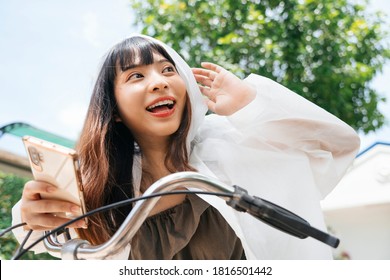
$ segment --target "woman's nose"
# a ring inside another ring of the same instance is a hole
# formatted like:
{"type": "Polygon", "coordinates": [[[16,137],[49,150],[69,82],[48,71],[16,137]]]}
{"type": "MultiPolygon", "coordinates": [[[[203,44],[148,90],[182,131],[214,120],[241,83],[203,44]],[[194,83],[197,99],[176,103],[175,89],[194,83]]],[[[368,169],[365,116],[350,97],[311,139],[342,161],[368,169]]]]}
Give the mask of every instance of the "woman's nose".
{"type": "Polygon", "coordinates": [[[152,80],[150,86],[151,91],[154,92],[159,92],[163,90],[168,88],[168,84],[164,76],[156,75],[152,78],[152,80]]]}

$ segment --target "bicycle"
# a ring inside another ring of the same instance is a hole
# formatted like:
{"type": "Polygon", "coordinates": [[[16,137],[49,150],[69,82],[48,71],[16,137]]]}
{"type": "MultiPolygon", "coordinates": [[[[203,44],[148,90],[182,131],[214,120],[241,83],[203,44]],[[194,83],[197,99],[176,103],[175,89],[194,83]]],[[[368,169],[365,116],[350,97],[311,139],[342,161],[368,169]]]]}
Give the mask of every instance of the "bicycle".
{"type": "Polygon", "coordinates": [[[209,195],[216,195],[224,199],[228,205],[238,211],[248,213],[263,222],[281,231],[301,239],[311,237],[334,248],[338,247],[340,240],[329,234],[313,227],[304,219],[290,211],[282,207],[264,199],[254,196],[249,195],[246,190],[236,185],[230,186],[214,178],[206,176],[196,172],[178,172],[164,177],[152,184],[142,196],[138,198],[131,199],[102,207],[89,212],[45,234],[27,248],[20,251],[13,259],[17,259],[24,253],[43,240],[46,248],[50,252],[55,252],[60,253],[62,259],[75,260],[94,258],[95,259],[105,259],[130,242],[161,196],[182,193],[191,193],[209,195]],[[66,226],[76,221],[99,211],[104,211],[115,207],[119,207],[137,200],[137,202],[123,223],[112,237],[106,242],[97,246],[91,245],[88,241],[77,238],[72,239],[65,234],[65,243],[58,241],[58,233],[63,231],[66,226]],[[175,191],[176,188],[183,187],[183,185],[194,188],[204,190],[175,191]]]}

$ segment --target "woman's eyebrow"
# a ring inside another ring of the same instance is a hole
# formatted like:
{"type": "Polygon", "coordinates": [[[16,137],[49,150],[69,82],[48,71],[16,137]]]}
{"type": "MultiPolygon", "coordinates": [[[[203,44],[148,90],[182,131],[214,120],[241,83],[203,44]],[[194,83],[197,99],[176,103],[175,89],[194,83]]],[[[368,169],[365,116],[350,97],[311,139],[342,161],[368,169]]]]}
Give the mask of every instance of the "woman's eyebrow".
{"type": "Polygon", "coordinates": [[[161,64],[162,63],[166,63],[167,62],[172,64],[168,59],[164,58],[161,59],[156,62],[161,64]]]}
{"type": "MultiPolygon", "coordinates": [[[[133,64],[125,65],[127,66],[123,67],[123,70],[122,71],[124,72],[131,69],[143,66],[146,64],[137,63],[133,63],[133,64]]],[[[168,63],[172,64],[168,59],[164,58],[160,59],[154,62],[154,63],[158,63],[160,64],[165,63],[169,62],[168,63]]]]}
{"type": "Polygon", "coordinates": [[[129,64],[122,68],[123,73],[124,72],[128,70],[142,66],[142,64],[137,64],[133,63],[135,64],[129,64]]]}

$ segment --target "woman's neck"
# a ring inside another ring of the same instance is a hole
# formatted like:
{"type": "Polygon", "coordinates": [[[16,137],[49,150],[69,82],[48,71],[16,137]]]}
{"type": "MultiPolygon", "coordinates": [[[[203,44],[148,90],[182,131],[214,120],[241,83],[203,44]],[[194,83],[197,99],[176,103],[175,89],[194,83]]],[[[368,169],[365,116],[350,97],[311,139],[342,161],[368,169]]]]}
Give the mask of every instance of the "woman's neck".
{"type": "Polygon", "coordinates": [[[170,174],[170,173],[165,164],[168,147],[167,141],[157,141],[157,138],[156,141],[145,143],[139,143],[142,153],[142,173],[141,192],[143,192],[153,183],[159,179],[165,176],[170,174]]]}
{"type": "MultiPolygon", "coordinates": [[[[142,153],[142,176],[140,188],[141,193],[143,193],[148,189],[151,184],[165,176],[171,174],[166,165],[166,158],[168,151],[168,139],[157,141],[160,139],[153,139],[153,141],[139,143],[142,153]]],[[[161,197],[153,209],[149,214],[150,216],[175,206],[183,202],[185,198],[185,194],[180,194],[176,195],[172,195],[161,197]]]]}

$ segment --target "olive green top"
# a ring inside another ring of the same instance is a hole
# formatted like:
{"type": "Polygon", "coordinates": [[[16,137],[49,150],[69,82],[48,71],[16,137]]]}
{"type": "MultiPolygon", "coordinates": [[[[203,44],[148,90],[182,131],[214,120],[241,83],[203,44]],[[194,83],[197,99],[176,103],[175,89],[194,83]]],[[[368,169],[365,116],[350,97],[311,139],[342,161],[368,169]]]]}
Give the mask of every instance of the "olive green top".
{"type": "Polygon", "coordinates": [[[245,259],[244,251],[240,240],[233,230],[217,210],[199,197],[195,195],[188,195],[182,203],[148,218],[141,227],[131,242],[131,248],[129,259],[148,260],[206,260],[245,259]]]}

